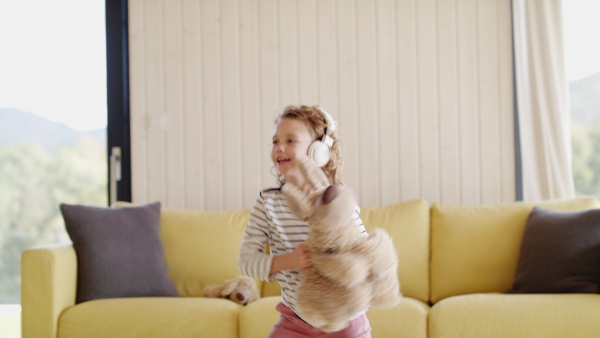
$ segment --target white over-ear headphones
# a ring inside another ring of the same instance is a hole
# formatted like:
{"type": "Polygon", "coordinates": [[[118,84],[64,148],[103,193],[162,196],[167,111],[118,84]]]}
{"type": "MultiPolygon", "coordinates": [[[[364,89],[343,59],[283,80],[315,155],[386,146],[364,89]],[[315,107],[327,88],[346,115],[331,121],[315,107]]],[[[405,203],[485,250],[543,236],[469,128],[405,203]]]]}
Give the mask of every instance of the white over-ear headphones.
{"type": "Polygon", "coordinates": [[[325,133],[321,140],[313,141],[308,150],[308,155],[312,160],[318,167],[323,167],[329,162],[330,158],[330,149],[334,142],[333,138],[329,135],[336,130],[337,123],[324,109],[318,108],[319,112],[323,115],[327,125],[325,129],[325,133]]]}

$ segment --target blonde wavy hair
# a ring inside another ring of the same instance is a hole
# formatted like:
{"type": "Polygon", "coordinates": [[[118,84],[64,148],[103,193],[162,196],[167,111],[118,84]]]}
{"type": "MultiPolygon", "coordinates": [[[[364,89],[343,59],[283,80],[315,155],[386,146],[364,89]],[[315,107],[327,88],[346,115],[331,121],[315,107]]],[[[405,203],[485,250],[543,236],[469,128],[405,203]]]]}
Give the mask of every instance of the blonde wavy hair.
{"type": "MultiPolygon", "coordinates": [[[[291,105],[284,108],[282,113],[275,119],[275,125],[284,119],[291,119],[300,121],[306,125],[314,141],[322,139],[325,134],[327,123],[325,117],[321,112],[321,108],[317,105],[313,106],[304,106],[306,105],[296,106],[291,105]]],[[[334,141],[330,149],[330,161],[322,168],[332,184],[336,184],[343,185],[343,180],[341,174],[343,164],[341,154],[342,143],[334,130],[328,134],[334,141]]],[[[282,186],[285,182],[285,178],[281,175],[277,177],[277,182],[282,186]]]]}

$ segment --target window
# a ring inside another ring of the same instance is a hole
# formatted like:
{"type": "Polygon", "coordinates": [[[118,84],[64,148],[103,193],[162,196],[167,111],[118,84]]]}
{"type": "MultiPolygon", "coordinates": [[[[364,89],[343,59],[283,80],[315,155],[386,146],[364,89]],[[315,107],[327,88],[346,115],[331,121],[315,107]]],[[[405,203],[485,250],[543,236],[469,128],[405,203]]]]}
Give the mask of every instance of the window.
{"type": "Polygon", "coordinates": [[[20,337],[20,285],[19,266],[21,251],[35,245],[69,241],[58,206],[61,202],[106,205],[108,200],[107,157],[107,73],[105,27],[105,0],[88,1],[68,0],[57,2],[51,1],[21,0],[0,2],[0,128],[0,241],[0,337],[20,337]]]}
{"type": "Polygon", "coordinates": [[[574,184],[577,195],[591,195],[600,196],[600,44],[596,43],[600,29],[600,21],[597,16],[600,11],[600,2],[593,0],[563,0],[563,16],[565,39],[565,54],[567,77],[569,81],[570,104],[572,135],[572,156],[574,184]]]}

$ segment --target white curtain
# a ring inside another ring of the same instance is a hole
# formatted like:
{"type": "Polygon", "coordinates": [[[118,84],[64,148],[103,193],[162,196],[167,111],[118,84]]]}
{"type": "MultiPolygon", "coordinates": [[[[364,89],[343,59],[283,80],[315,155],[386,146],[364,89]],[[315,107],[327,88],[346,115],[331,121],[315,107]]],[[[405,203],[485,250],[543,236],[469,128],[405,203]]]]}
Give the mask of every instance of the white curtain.
{"type": "Polygon", "coordinates": [[[522,165],[523,200],[530,201],[573,197],[575,193],[571,165],[570,119],[568,105],[568,86],[565,72],[562,21],[562,0],[513,0],[513,21],[517,109],[520,134],[522,165]]]}

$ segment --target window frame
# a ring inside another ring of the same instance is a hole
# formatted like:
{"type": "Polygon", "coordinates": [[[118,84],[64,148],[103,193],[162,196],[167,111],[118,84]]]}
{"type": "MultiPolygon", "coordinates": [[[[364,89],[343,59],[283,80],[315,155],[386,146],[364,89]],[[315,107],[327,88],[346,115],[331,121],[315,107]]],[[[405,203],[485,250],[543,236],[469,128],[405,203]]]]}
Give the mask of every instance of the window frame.
{"type": "Polygon", "coordinates": [[[108,194],[108,201],[110,205],[111,187],[111,163],[110,159],[112,147],[120,147],[121,151],[120,162],[121,162],[120,179],[117,185],[117,200],[131,202],[132,198],[131,190],[131,160],[130,137],[130,111],[129,78],[128,27],[128,0],[105,0],[106,28],[106,51],[107,73],[107,138],[108,194]]]}

